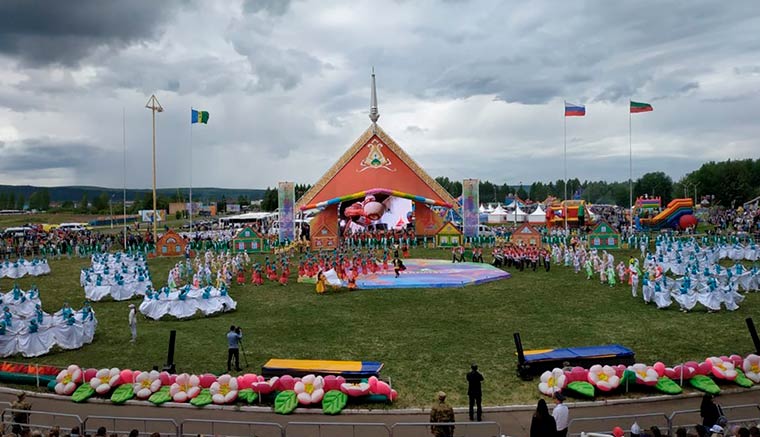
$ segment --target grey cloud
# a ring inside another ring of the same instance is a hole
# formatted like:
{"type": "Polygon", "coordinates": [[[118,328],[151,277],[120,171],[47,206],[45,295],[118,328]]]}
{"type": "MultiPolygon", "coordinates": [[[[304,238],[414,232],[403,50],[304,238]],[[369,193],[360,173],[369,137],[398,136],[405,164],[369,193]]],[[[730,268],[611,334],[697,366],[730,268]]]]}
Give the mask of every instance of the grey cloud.
{"type": "Polygon", "coordinates": [[[96,162],[104,157],[105,151],[99,147],[87,143],[67,140],[60,140],[44,137],[40,137],[9,143],[3,145],[3,158],[0,162],[0,170],[7,172],[23,172],[31,170],[64,169],[86,169],[92,162],[96,162]]]}
{"type": "Polygon", "coordinates": [[[6,0],[0,3],[0,52],[19,58],[25,65],[38,66],[52,64],[74,65],[97,48],[116,49],[135,42],[150,39],[155,36],[161,23],[167,18],[177,3],[173,1],[162,1],[144,0],[120,1],[81,0],[74,3],[62,1],[42,1],[6,0]]]}
{"type": "Polygon", "coordinates": [[[280,16],[284,15],[288,10],[291,4],[291,0],[244,0],[243,7],[243,12],[250,14],[255,14],[260,12],[264,12],[271,15],[280,16]]]}
{"type": "Polygon", "coordinates": [[[424,133],[428,130],[426,129],[416,125],[410,125],[405,128],[406,132],[414,134],[420,134],[424,133]]]}

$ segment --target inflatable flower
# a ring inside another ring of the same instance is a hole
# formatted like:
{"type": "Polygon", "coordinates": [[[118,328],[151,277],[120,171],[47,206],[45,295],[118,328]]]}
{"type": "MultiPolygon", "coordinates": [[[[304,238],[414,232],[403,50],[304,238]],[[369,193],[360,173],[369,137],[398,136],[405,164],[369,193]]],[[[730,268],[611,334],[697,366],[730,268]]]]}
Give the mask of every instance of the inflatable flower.
{"type": "Polygon", "coordinates": [[[264,377],[259,375],[257,378],[257,381],[251,383],[251,387],[253,391],[262,395],[271,393],[274,389],[280,377],[273,377],[267,381],[264,377]]]}
{"type": "Polygon", "coordinates": [[[743,369],[746,377],[756,383],[760,383],[760,356],[753,354],[749,354],[743,361],[743,369]]]}
{"type": "Polygon", "coordinates": [[[641,363],[637,363],[627,368],[635,374],[637,383],[650,386],[655,386],[659,378],[657,371],[651,366],[646,365],[641,363]]]}
{"type": "Polygon", "coordinates": [[[566,377],[562,369],[556,368],[551,371],[546,371],[540,376],[539,391],[548,396],[553,396],[555,392],[559,392],[565,387],[566,377]]]}
{"type": "Polygon", "coordinates": [[[353,397],[366,396],[370,391],[370,387],[369,383],[365,382],[359,383],[344,383],[340,385],[340,390],[347,395],[353,397]]]}
{"type": "Polygon", "coordinates": [[[221,376],[213,383],[209,389],[212,395],[212,401],[216,404],[224,404],[233,402],[237,399],[238,393],[238,380],[226,374],[221,376]]]}
{"type": "Polygon", "coordinates": [[[109,392],[113,386],[117,385],[120,378],[120,370],[116,367],[111,369],[102,369],[98,370],[95,376],[90,380],[90,384],[98,394],[103,395],[109,392]]]}
{"type": "Polygon", "coordinates": [[[177,376],[175,383],[170,386],[170,394],[175,402],[185,402],[196,397],[200,392],[201,390],[199,377],[195,375],[191,375],[184,373],[177,376]]]}
{"type": "Polygon", "coordinates": [[[711,371],[713,375],[717,378],[732,381],[737,377],[737,373],[735,369],[734,365],[731,361],[725,360],[719,357],[709,357],[705,362],[711,366],[711,371]]]}
{"type": "Polygon", "coordinates": [[[602,391],[612,391],[620,385],[620,378],[617,376],[615,368],[608,365],[603,366],[596,364],[589,369],[588,382],[590,383],[602,391]]]}
{"type": "Polygon", "coordinates": [[[316,376],[312,374],[305,376],[295,384],[294,389],[300,404],[307,405],[321,402],[324,395],[323,384],[323,378],[320,376],[316,376]]]}
{"type": "Polygon", "coordinates": [[[140,399],[148,399],[153,393],[157,392],[162,385],[158,371],[153,370],[149,372],[142,372],[138,374],[133,385],[133,388],[135,396],[140,399]]]}
{"type": "Polygon", "coordinates": [[[55,392],[58,394],[69,395],[73,393],[76,388],[78,383],[82,381],[83,373],[80,367],[73,364],[68,367],[60,371],[56,378],[55,392]]]}

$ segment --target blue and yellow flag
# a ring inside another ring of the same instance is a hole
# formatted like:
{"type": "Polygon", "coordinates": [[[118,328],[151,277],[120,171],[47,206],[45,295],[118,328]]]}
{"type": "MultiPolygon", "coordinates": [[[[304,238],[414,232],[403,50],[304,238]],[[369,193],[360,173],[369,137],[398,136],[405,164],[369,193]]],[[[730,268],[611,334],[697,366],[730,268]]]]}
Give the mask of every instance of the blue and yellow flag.
{"type": "Polygon", "coordinates": [[[200,123],[207,124],[209,117],[209,113],[206,111],[199,111],[192,109],[191,110],[191,124],[200,123]]]}

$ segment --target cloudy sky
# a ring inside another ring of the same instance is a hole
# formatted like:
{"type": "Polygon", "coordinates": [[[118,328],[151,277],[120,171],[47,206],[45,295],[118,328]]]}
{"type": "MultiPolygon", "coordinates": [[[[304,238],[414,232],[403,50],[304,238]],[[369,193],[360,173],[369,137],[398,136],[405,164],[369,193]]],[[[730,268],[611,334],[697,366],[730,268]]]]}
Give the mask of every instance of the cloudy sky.
{"type": "Polygon", "coordinates": [[[122,111],[126,114],[127,186],[145,188],[151,185],[150,111],[143,107],[154,92],[166,111],[157,116],[159,187],[187,186],[190,182],[190,106],[210,111],[210,124],[192,128],[193,186],[261,188],[285,179],[312,184],[368,126],[369,74],[373,65],[377,73],[381,126],[433,176],[472,177],[510,184],[563,178],[563,100],[587,105],[587,117],[567,119],[568,176],[583,179],[627,180],[628,170],[628,99],[652,103],[655,112],[633,115],[634,177],[649,171],[665,171],[676,179],[708,160],[759,157],[760,127],[760,9],[756,1],[630,1],[533,2],[429,0],[389,1],[370,0],[126,1],[79,0],[75,2],[8,0],[0,2],[0,184],[123,186],[122,111]]]}

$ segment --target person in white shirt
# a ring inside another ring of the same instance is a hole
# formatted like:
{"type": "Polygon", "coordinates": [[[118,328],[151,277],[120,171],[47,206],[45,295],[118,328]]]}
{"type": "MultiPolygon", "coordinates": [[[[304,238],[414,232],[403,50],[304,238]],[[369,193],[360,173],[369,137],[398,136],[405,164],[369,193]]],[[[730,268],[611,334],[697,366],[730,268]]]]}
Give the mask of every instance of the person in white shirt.
{"type": "Polygon", "coordinates": [[[129,315],[129,325],[131,333],[131,342],[134,343],[136,342],[137,334],[137,322],[135,306],[134,304],[130,304],[129,307],[130,308],[129,315]]]}
{"type": "Polygon", "coordinates": [[[556,437],[566,437],[568,433],[569,419],[569,411],[567,406],[563,404],[565,397],[561,392],[555,392],[554,397],[556,405],[553,410],[552,413],[556,423],[557,432],[556,437]]]}

